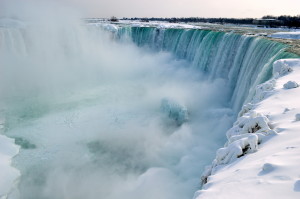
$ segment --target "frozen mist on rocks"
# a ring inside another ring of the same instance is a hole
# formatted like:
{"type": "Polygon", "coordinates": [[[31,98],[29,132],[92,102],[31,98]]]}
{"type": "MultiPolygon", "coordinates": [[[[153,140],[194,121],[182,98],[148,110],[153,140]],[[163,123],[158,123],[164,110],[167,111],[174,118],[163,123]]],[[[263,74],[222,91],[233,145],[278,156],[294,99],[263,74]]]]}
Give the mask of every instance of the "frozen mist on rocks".
{"type": "Polygon", "coordinates": [[[291,56],[283,52],[284,45],[244,36],[206,31],[145,28],[120,28],[117,33],[107,32],[92,24],[87,25],[77,20],[80,16],[55,4],[41,4],[35,5],[26,5],[21,13],[14,7],[5,9],[7,17],[2,17],[0,24],[0,89],[1,117],[5,118],[3,134],[15,139],[15,143],[21,147],[19,154],[13,159],[13,166],[20,170],[21,175],[15,187],[9,194],[9,199],[53,199],[70,198],[74,199],[117,198],[142,198],[146,199],[163,198],[181,199],[191,198],[200,185],[201,169],[212,160],[215,152],[225,141],[224,131],[231,126],[236,113],[231,108],[238,109],[246,98],[252,84],[259,83],[255,78],[260,71],[264,71],[259,81],[267,77],[269,68],[276,59],[291,56]],[[250,85],[242,80],[254,66],[257,71],[250,80],[250,85]],[[239,96],[238,106],[232,101],[232,95],[239,96]],[[260,49],[266,52],[260,56],[260,49]],[[225,70],[220,68],[226,63],[225,70]]]}

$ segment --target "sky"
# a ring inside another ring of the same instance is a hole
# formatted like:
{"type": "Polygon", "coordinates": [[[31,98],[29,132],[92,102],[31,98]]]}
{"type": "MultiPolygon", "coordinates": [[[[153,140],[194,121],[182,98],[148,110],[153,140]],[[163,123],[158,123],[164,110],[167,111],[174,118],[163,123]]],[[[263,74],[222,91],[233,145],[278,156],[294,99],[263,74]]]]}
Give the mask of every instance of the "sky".
{"type": "Polygon", "coordinates": [[[61,0],[70,5],[81,9],[86,17],[109,17],[113,16],[120,17],[232,17],[237,18],[248,17],[259,18],[265,15],[300,15],[300,0],[225,0],[61,0]]]}

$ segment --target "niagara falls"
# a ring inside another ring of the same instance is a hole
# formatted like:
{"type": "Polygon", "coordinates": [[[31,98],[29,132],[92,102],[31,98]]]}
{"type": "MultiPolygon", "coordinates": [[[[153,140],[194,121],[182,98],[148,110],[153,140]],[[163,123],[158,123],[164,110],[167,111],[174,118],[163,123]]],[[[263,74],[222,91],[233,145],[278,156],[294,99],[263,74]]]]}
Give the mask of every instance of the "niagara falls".
{"type": "Polygon", "coordinates": [[[238,3],[233,0],[227,0],[219,4],[217,0],[207,1],[183,0],[143,2],[134,0],[118,1],[42,0],[2,0],[0,6],[0,199],[221,199],[252,198],[295,199],[300,197],[300,177],[299,168],[300,146],[300,86],[300,13],[295,7],[300,6],[299,1],[289,0],[284,12],[279,2],[260,3],[256,0],[238,3]]]}

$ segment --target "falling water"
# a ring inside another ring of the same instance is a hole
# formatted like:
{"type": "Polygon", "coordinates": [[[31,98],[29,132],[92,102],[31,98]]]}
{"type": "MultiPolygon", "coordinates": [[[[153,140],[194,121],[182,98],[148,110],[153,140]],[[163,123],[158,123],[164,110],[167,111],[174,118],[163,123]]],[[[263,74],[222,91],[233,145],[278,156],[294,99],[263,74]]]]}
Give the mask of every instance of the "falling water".
{"type": "Polygon", "coordinates": [[[194,191],[199,188],[199,177],[205,165],[211,161],[216,149],[222,145],[225,139],[224,133],[232,124],[236,112],[248,97],[252,87],[270,77],[270,66],[276,59],[295,56],[283,51],[284,45],[258,38],[226,33],[203,30],[166,29],[150,28],[128,27],[119,28],[116,34],[104,31],[90,24],[83,24],[60,15],[52,19],[27,21],[9,18],[1,19],[0,34],[0,87],[1,117],[5,118],[4,134],[15,139],[15,143],[21,147],[20,153],[13,159],[13,165],[22,172],[19,182],[7,198],[14,199],[59,199],[63,198],[78,199],[114,199],[118,198],[131,199],[141,198],[146,199],[185,199],[192,198],[194,191]]]}

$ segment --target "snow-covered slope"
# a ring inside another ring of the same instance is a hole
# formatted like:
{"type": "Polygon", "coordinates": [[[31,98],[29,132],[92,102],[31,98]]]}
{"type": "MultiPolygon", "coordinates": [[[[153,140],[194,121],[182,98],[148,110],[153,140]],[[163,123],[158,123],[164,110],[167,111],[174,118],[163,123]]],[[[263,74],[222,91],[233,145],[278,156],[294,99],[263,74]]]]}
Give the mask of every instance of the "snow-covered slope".
{"type": "MultiPolygon", "coordinates": [[[[15,184],[15,182],[19,175],[20,175],[18,170],[12,167],[11,166],[11,159],[17,154],[19,150],[18,146],[14,144],[14,140],[10,138],[8,138],[0,134],[0,185],[0,197],[1,199],[5,199],[7,194],[8,194],[11,189],[15,184]]],[[[2,123],[0,126],[2,127],[2,123]]]]}
{"type": "Polygon", "coordinates": [[[228,142],[223,149],[218,150],[216,158],[211,166],[208,167],[202,178],[204,182],[203,190],[196,192],[195,199],[225,199],[242,198],[246,199],[259,198],[270,198],[274,199],[291,198],[300,198],[300,163],[299,159],[300,155],[300,123],[299,119],[300,107],[299,99],[300,93],[300,88],[294,83],[290,86],[292,82],[300,83],[300,59],[286,60],[280,60],[274,63],[273,70],[274,78],[263,84],[257,87],[256,95],[252,103],[245,106],[240,113],[241,116],[235,126],[227,132],[228,142]],[[250,127],[247,132],[241,131],[237,128],[245,129],[246,126],[250,127]],[[254,118],[263,118],[265,122],[260,123],[254,118]],[[254,145],[258,140],[259,146],[254,145]],[[236,142],[232,139],[236,136],[236,142]],[[242,154],[238,150],[242,148],[242,154]],[[252,139],[256,136],[258,139],[252,139]]]}

